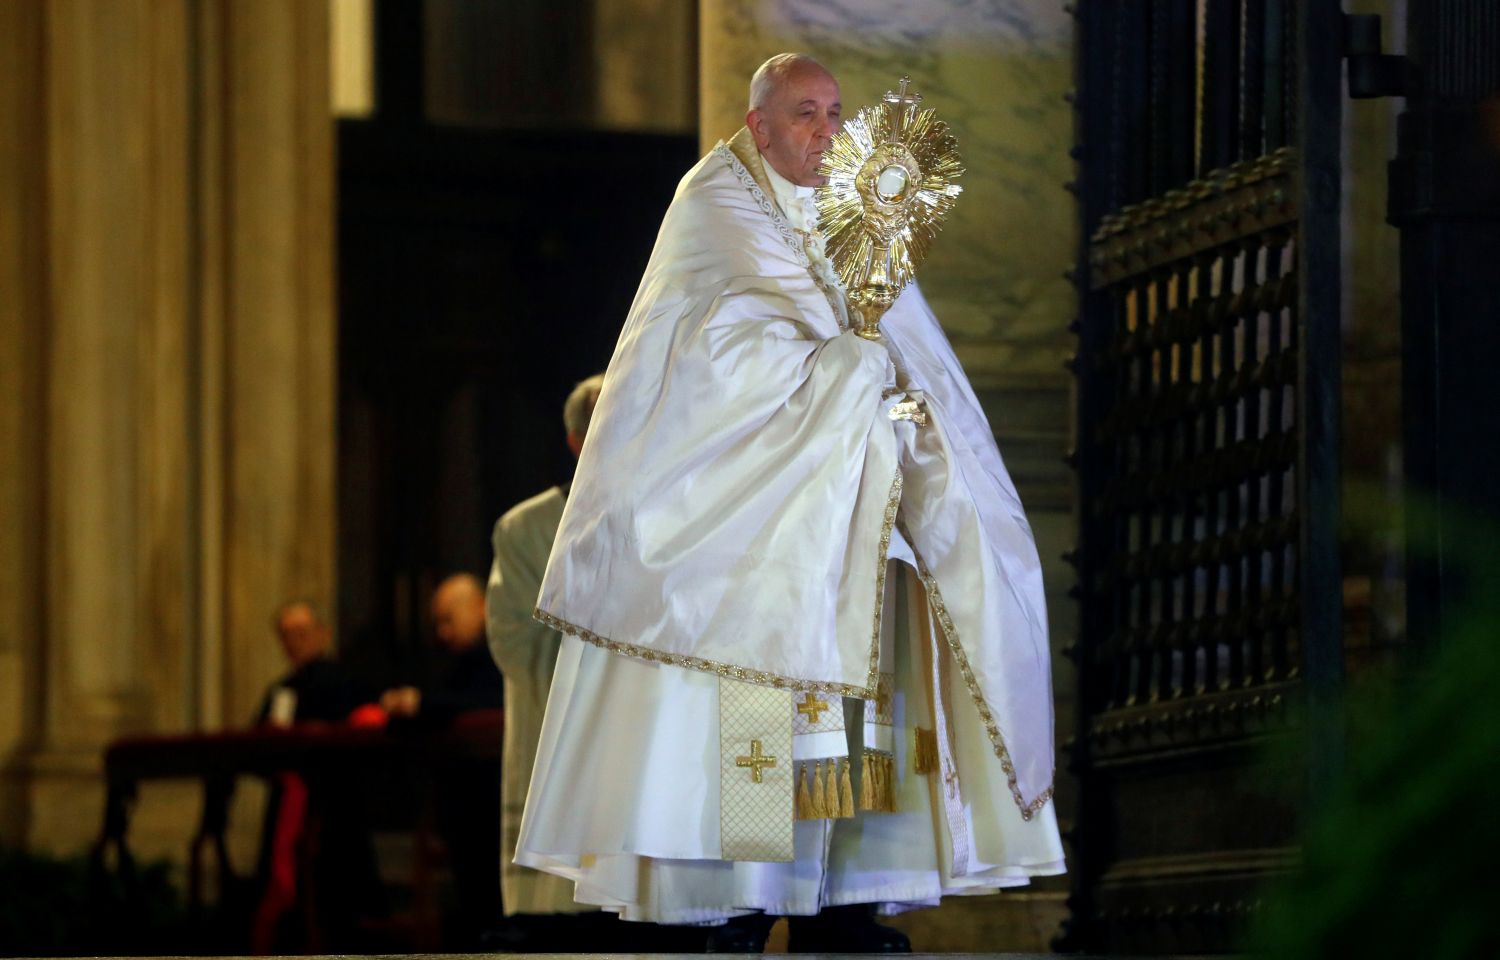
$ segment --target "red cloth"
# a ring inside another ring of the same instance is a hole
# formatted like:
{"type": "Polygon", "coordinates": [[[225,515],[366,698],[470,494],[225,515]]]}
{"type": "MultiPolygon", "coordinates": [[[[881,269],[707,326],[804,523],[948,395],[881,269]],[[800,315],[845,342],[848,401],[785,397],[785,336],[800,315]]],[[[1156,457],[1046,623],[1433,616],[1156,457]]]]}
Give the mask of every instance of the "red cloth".
{"type": "Polygon", "coordinates": [[[368,703],[355,708],[350,714],[347,720],[347,726],[356,729],[382,729],[387,725],[389,716],[378,704],[368,703]]]}
{"type": "Polygon", "coordinates": [[[275,946],[277,927],[281,916],[297,902],[298,844],[302,837],[308,806],[308,789],[300,775],[292,772],[280,772],[273,779],[278,789],[278,803],[275,813],[267,884],[252,923],[251,948],[253,955],[268,956],[275,946]]]}

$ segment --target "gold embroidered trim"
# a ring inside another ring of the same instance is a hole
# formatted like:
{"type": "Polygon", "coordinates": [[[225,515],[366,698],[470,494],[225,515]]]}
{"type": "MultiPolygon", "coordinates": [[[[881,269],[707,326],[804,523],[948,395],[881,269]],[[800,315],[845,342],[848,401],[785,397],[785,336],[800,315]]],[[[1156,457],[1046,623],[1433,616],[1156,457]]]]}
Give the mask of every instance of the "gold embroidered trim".
{"type": "Polygon", "coordinates": [[[937,739],[935,730],[918,727],[914,729],[914,769],[916,773],[926,775],[936,772],[939,768],[937,739]]]}
{"type": "Polygon", "coordinates": [[[878,699],[880,695],[879,682],[879,658],[886,583],[887,565],[891,535],[895,525],[904,486],[904,478],[898,466],[889,490],[878,547],[876,584],[870,656],[870,670],[867,680],[867,692],[858,696],[864,699],[878,699]]]}
{"type": "Polygon", "coordinates": [[[783,689],[823,692],[869,700],[879,697],[879,654],[887,559],[891,534],[896,518],[903,485],[903,478],[898,468],[889,492],[879,543],[874,618],[867,679],[864,687],[829,681],[800,679],[681,654],[674,654],[639,645],[612,640],[537,608],[533,612],[533,619],[553,629],[614,653],[646,661],[712,673],[721,677],[783,689]]]}
{"type": "Polygon", "coordinates": [[[613,653],[628,656],[648,662],[659,663],[716,674],[731,679],[783,689],[819,691],[854,697],[868,697],[874,692],[869,688],[835,682],[798,679],[749,668],[735,666],[702,658],[669,653],[642,646],[614,641],[536,608],[533,613],[534,619],[555,630],[572,636],[613,653]]]}
{"type": "Polygon", "coordinates": [[[1028,803],[1020,791],[1013,761],[985,697],[978,684],[941,595],[937,582],[928,569],[913,540],[903,525],[901,531],[916,556],[919,574],[927,590],[929,603],[942,629],[948,646],[974,702],[1006,777],[1015,802],[1020,810],[1023,820],[1028,821],[1052,798],[1054,787],[1050,785],[1028,803]]]}
{"type": "Polygon", "coordinates": [[[806,231],[798,231],[789,224],[773,200],[775,193],[764,170],[764,163],[748,129],[743,126],[730,140],[721,142],[713,149],[726,163],[771,220],[798,260],[807,270],[829,304],[837,324],[843,329],[848,329],[847,307],[841,308],[845,296],[843,291],[831,289],[819,273],[803,242],[798,241],[795,235],[806,231]]]}
{"type": "Polygon", "coordinates": [[[770,219],[800,263],[811,270],[810,259],[796,236],[796,231],[777,208],[773,198],[775,193],[762,173],[757,177],[751,168],[752,164],[757,167],[761,164],[757,152],[754,159],[739,156],[736,147],[740,145],[732,141],[728,143],[721,142],[713,150],[730,168],[762,210],[770,219]]]}
{"type": "Polygon", "coordinates": [[[864,701],[864,722],[868,724],[890,726],[894,725],[894,696],[896,676],[893,672],[881,672],[877,682],[876,697],[864,701]]]}

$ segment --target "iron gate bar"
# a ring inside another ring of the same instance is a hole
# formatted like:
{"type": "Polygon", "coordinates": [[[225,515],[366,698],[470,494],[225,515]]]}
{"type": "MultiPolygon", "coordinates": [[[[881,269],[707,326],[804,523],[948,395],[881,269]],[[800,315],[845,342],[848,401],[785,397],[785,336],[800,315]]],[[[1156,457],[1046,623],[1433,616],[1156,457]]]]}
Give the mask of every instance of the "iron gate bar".
{"type": "Polygon", "coordinates": [[[1341,143],[1343,80],[1341,53],[1344,15],[1337,0],[1303,0],[1295,5],[1298,65],[1295,126],[1299,148],[1297,186],[1303,235],[1317,240],[1298,244],[1300,373],[1297,418],[1300,441],[1297,502],[1303,517],[1298,563],[1302,617],[1300,634],[1302,671],[1307,690],[1307,800],[1315,809],[1329,797],[1342,768],[1344,737],[1341,710],[1343,670],[1342,585],[1338,544],[1341,500],[1339,461],[1340,450],[1342,277],[1341,260],[1341,143]]]}

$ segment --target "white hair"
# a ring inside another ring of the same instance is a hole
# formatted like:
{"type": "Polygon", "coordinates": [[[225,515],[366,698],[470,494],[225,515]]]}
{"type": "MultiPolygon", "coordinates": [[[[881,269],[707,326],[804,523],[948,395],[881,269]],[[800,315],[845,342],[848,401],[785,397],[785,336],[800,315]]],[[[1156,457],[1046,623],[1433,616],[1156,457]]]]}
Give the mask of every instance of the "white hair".
{"type": "Polygon", "coordinates": [[[604,374],[600,373],[592,376],[576,384],[564,403],[563,414],[565,427],[569,435],[576,435],[582,438],[586,433],[604,381],[604,374]]]}
{"type": "Polygon", "coordinates": [[[796,53],[781,53],[769,58],[755,71],[751,79],[749,90],[748,110],[762,109],[770,99],[774,90],[789,74],[798,69],[811,66],[828,72],[820,63],[807,55],[796,53]]]}

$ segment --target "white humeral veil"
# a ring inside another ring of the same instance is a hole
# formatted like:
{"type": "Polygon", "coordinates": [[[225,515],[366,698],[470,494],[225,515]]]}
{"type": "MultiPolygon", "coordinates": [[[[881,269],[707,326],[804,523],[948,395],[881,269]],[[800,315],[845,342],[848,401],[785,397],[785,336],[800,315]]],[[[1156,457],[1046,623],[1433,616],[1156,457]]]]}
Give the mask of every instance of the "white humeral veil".
{"type": "Polygon", "coordinates": [[[801,240],[779,210],[743,130],[700,161],[680,183],[609,367],[538,599],[538,618],[564,632],[518,843],[515,862],[573,879],[576,898],[642,921],[712,922],[753,909],[796,915],[839,903],[875,902],[888,912],[933,903],[943,895],[985,892],[1062,871],[1062,852],[1051,804],[1053,745],[1049,652],[1040,566],[1031,533],[982,411],[944,335],[915,285],[902,295],[883,320],[884,344],[845,333],[841,296],[815,277],[801,240]],[[792,862],[723,861],[719,833],[719,679],[866,698],[875,697],[882,636],[895,661],[897,812],[796,822],[792,862]],[[941,776],[912,774],[911,728],[930,725],[935,705],[947,711],[952,767],[941,776]],[[929,423],[893,422],[888,411],[902,391],[923,402],[929,423]]]}

